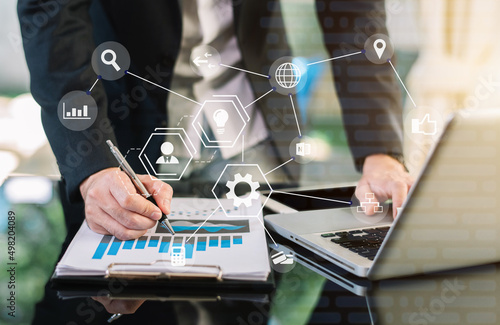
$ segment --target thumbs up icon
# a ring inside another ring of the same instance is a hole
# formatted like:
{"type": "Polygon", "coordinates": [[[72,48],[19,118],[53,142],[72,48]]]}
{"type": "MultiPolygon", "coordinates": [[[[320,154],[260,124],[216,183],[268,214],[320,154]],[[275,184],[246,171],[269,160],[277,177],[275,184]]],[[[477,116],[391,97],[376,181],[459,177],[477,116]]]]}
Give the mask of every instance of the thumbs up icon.
{"type": "Polygon", "coordinates": [[[418,119],[412,119],[411,128],[411,132],[415,134],[434,135],[438,134],[437,133],[437,122],[430,119],[430,114],[426,114],[421,121],[417,118],[418,119]]]}

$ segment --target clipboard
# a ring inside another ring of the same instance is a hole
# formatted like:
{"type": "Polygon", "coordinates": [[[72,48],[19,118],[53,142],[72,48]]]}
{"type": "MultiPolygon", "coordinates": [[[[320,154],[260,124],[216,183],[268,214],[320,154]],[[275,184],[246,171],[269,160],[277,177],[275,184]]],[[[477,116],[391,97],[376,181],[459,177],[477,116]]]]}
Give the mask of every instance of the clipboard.
{"type": "Polygon", "coordinates": [[[217,281],[222,281],[223,272],[221,267],[217,265],[193,265],[189,268],[212,268],[218,271],[213,274],[200,272],[196,273],[173,272],[165,271],[148,271],[118,270],[117,267],[124,266],[135,267],[133,266],[152,267],[159,263],[171,263],[171,260],[157,260],[150,263],[112,263],[107,267],[105,278],[145,279],[166,279],[170,280],[175,279],[213,279],[217,281]]]}
{"type": "Polygon", "coordinates": [[[209,274],[192,272],[193,273],[162,271],[155,270],[151,271],[118,270],[119,266],[133,266],[147,267],[162,262],[171,262],[168,260],[159,260],[149,263],[110,263],[105,276],[59,276],[54,273],[50,280],[52,289],[57,290],[61,298],[71,298],[95,296],[105,296],[115,299],[142,299],[166,301],[171,300],[194,300],[198,301],[239,300],[266,301],[267,295],[275,289],[275,281],[272,271],[266,281],[234,280],[223,279],[222,269],[216,265],[195,265],[189,267],[208,268],[213,267],[218,272],[209,274]]]}
{"type": "Polygon", "coordinates": [[[195,202],[187,198],[174,198],[176,210],[171,213],[171,222],[177,222],[180,228],[187,228],[177,232],[175,236],[163,232],[162,228],[153,227],[141,237],[133,240],[123,241],[109,235],[96,234],[83,222],[57,265],[51,280],[52,287],[61,292],[88,295],[110,295],[114,297],[145,294],[149,297],[182,295],[187,296],[219,297],[225,294],[237,295],[242,294],[268,293],[274,290],[274,277],[269,275],[271,271],[269,264],[265,233],[258,218],[239,218],[258,212],[259,206],[253,206],[249,208],[235,209],[231,200],[200,199],[195,202]],[[176,258],[174,251],[178,248],[184,248],[185,258],[176,258]],[[204,229],[194,236],[193,229],[199,230],[204,225],[204,229]],[[211,216],[210,223],[206,223],[205,214],[211,216]],[[230,217],[226,216],[227,210],[235,216],[230,217]],[[188,219],[187,215],[200,216],[188,219]],[[198,206],[202,206],[204,210],[200,212],[198,206]]]}

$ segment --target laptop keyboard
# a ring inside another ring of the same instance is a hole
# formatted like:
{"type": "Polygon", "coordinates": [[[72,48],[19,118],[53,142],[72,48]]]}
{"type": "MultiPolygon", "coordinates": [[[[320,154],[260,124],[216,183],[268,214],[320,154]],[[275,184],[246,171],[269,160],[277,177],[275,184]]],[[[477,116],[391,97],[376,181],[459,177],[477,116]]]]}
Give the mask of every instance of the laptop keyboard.
{"type": "Polygon", "coordinates": [[[372,228],[342,232],[328,233],[320,234],[324,238],[331,238],[332,242],[348,249],[353,252],[370,260],[374,259],[390,227],[382,227],[380,228],[372,228]]]}

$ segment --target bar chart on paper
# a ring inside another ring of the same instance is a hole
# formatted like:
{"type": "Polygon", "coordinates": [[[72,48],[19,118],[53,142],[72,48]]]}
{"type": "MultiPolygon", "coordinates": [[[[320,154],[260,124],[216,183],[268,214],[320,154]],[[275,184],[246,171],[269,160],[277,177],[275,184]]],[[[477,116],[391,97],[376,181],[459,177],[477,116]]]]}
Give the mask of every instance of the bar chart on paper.
{"type": "Polygon", "coordinates": [[[235,208],[232,200],[221,200],[222,207],[215,199],[193,199],[173,198],[172,203],[172,210],[168,217],[176,235],[171,235],[166,229],[157,225],[148,230],[143,236],[133,240],[121,240],[113,236],[98,234],[89,229],[88,225],[84,222],[56,268],[56,274],[62,276],[95,275],[104,275],[111,265],[139,265],[145,268],[152,263],[160,269],[174,267],[177,271],[181,266],[185,272],[200,272],[195,266],[211,267],[208,272],[214,272],[214,266],[218,266],[223,272],[223,277],[229,279],[265,279],[270,271],[265,233],[261,214],[257,217],[245,217],[258,215],[260,206],[235,208]],[[174,265],[174,252],[183,251],[183,266],[174,265]]]}
{"type": "Polygon", "coordinates": [[[120,251],[135,250],[154,249],[159,253],[170,253],[170,249],[177,246],[181,248],[184,244],[187,259],[192,259],[195,252],[203,252],[215,248],[229,248],[233,245],[243,245],[243,234],[250,232],[249,221],[245,219],[239,220],[215,220],[207,221],[199,219],[188,220],[182,219],[169,219],[170,222],[176,234],[175,236],[170,235],[168,231],[159,225],[151,232],[135,240],[123,241],[111,236],[103,236],[93,255],[92,259],[102,259],[104,255],[117,255],[120,251]],[[198,229],[195,236],[190,236],[198,229]]]}

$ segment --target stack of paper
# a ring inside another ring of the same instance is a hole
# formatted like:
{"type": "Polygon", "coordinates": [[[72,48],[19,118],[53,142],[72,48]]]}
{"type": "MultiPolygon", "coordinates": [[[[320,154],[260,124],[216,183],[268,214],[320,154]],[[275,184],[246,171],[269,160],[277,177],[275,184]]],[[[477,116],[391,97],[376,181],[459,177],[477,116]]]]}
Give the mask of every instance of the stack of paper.
{"type": "Polygon", "coordinates": [[[173,237],[167,230],[157,225],[149,230],[145,235],[135,240],[122,241],[112,236],[105,236],[92,232],[84,222],[56,268],[56,276],[103,276],[111,263],[126,263],[115,266],[112,270],[131,271],[155,271],[159,270],[177,273],[192,273],[213,274],[218,273],[217,265],[221,268],[223,279],[252,280],[258,281],[267,279],[270,269],[264,228],[261,214],[257,217],[244,217],[250,215],[257,215],[261,207],[257,206],[234,208],[232,200],[221,200],[222,208],[215,199],[192,199],[174,198],[171,205],[172,209],[169,219],[176,233],[173,237]],[[135,265],[139,263],[147,264],[155,261],[162,261],[152,265],[135,265]],[[223,208],[230,217],[226,216],[223,208]]]}

